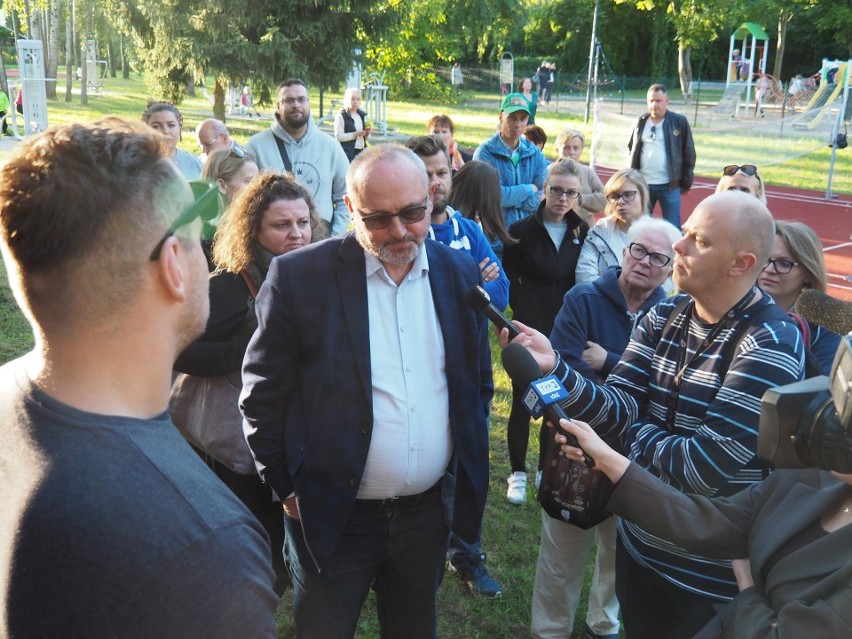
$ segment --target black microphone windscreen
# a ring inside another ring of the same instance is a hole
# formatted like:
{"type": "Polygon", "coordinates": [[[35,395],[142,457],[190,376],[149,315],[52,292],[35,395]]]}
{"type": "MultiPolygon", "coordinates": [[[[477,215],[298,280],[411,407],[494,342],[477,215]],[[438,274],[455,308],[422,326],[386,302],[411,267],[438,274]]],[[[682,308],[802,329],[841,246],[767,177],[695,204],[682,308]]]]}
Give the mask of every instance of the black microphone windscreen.
{"type": "Polygon", "coordinates": [[[815,289],[805,289],[798,297],[795,307],[795,312],[805,319],[813,323],[839,334],[844,335],[852,330],[852,303],[847,302],[833,298],[815,289]]]}
{"type": "Polygon", "coordinates": [[[534,381],[538,380],[543,376],[538,364],[532,355],[522,345],[515,343],[509,343],[502,352],[501,357],[504,368],[509,376],[516,385],[521,388],[526,388],[534,381]]]}

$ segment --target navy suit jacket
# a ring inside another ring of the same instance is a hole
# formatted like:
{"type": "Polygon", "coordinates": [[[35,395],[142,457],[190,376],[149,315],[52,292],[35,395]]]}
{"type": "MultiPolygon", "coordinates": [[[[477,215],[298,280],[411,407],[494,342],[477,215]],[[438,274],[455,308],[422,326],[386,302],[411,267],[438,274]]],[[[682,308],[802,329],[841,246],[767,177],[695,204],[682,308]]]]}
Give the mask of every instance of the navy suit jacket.
{"type": "Polygon", "coordinates": [[[730,604],[717,606],[719,614],[696,635],[695,639],[782,637],[829,639],[852,636],[852,526],[845,526],[790,553],[772,565],[773,555],[805,528],[819,521],[822,515],[852,494],[850,487],[827,472],[814,469],[774,471],[765,481],[753,485],[730,497],[709,498],[682,493],[632,463],[617,485],[608,505],[610,512],[635,521],[644,529],[689,550],[720,559],[749,558],[755,586],[741,591],[730,604]]]}
{"type": "MultiPolygon", "coordinates": [[[[274,259],[257,299],[258,328],[249,345],[244,362],[241,403],[246,437],[263,480],[282,498],[296,493],[306,543],[319,569],[335,548],[354,504],[365,467],[373,427],[371,366],[368,319],[365,253],[351,232],[274,259]]],[[[425,244],[429,265],[429,278],[435,307],[445,344],[450,420],[454,452],[442,489],[448,522],[460,537],[473,542],[477,537],[488,484],[488,440],[486,420],[493,389],[487,320],[469,309],[462,300],[465,292],[482,281],[479,268],[470,256],[427,239],[425,244]]]]}

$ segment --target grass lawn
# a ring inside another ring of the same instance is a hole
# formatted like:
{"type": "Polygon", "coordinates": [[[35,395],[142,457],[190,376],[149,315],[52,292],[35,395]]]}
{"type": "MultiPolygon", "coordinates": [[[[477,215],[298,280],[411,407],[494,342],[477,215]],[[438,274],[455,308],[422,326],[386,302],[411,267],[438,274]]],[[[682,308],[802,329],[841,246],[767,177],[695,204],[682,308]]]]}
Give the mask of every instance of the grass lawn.
{"type": "MultiPolygon", "coordinates": [[[[439,636],[445,639],[505,639],[529,636],[530,602],[539,535],[539,509],[531,492],[526,505],[512,506],[505,500],[506,480],[509,470],[506,442],[506,427],[511,401],[511,385],[498,362],[495,366],[496,393],[492,411],[492,429],[490,437],[491,476],[490,495],[484,523],[483,546],[491,572],[504,586],[503,598],[495,601],[484,601],[470,596],[455,576],[447,574],[439,593],[439,636]]],[[[457,126],[457,137],[463,146],[473,148],[494,132],[497,119],[497,96],[471,95],[466,104],[446,105],[391,102],[388,106],[391,127],[404,134],[422,134],[429,116],[442,112],[450,113],[457,126]]],[[[115,114],[134,119],[140,117],[149,93],[140,77],[129,79],[105,79],[102,94],[90,94],[88,107],[80,107],[76,94],[74,103],[66,103],[60,99],[47,105],[51,125],[89,121],[104,115],[115,114]]],[[[32,347],[29,328],[10,296],[4,270],[0,275],[0,361],[7,361],[32,347]]],[[[768,182],[817,189],[823,188],[828,165],[826,148],[791,163],[781,163],[767,170],[768,182]]],[[[722,165],[732,152],[732,144],[742,145],[738,152],[744,153],[758,145],[768,147],[777,143],[779,153],[790,143],[783,141],[750,141],[741,135],[733,139],[695,129],[699,153],[722,165]]],[[[185,118],[183,148],[197,153],[193,129],[200,120],[211,116],[212,110],[205,97],[189,98],[180,106],[185,118]]],[[[581,129],[591,138],[591,125],[582,124],[582,115],[572,114],[561,108],[540,111],[537,123],[552,135],[568,126],[581,129]]],[[[240,141],[269,126],[269,119],[234,117],[227,121],[233,135],[240,141]]],[[[852,194],[852,161],[847,151],[838,165],[835,191],[852,194]]],[[[369,638],[378,637],[374,602],[372,596],[362,616],[358,637],[369,638]]],[[[293,637],[293,630],[289,620],[290,597],[286,595],[279,612],[280,637],[293,637]]],[[[532,425],[527,467],[534,470],[538,448],[537,425],[532,425]]],[[[581,630],[584,619],[584,601],[577,616],[576,630],[581,630]]],[[[311,99],[314,113],[318,118],[318,97],[314,94],[311,99]]],[[[269,114],[271,107],[260,107],[261,113],[269,114]]]]}

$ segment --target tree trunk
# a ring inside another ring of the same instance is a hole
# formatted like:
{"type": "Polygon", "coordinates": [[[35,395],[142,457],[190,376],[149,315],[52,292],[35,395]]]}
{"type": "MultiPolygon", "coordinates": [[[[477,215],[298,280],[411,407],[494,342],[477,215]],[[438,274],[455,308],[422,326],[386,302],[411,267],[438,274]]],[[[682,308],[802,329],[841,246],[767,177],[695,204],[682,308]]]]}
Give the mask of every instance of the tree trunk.
{"type": "MultiPolygon", "coordinates": [[[[48,21],[47,66],[47,78],[57,80],[55,81],[46,80],[46,97],[49,99],[56,99],[57,95],[58,73],[58,66],[59,22],[60,18],[59,9],[59,0],[50,0],[47,16],[48,21]]],[[[68,73],[67,67],[65,72],[68,73]]]]}
{"type": "Polygon", "coordinates": [[[83,19],[83,36],[81,45],[78,53],[81,57],[82,62],[81,66],[81,80],[80,105],[88,105],[88,73],[87,54],[87,50],[90,33],[90,10],[88,6],[84,8],[83,19]]]}
{"type": "Polygon", "coordinates": [[[692,84],[693,76],[691,64],[691,54],[692,46],[688,45],[684,46],[679,43],[678,52],[678,66],[680,85],[682,93],[684,97],[684,101],[688,103],[691,99],[692,93],[692,84]]]}
{"type": "MultiPolygon", "coordinates": [[[[10,95],[5,65],[2,55],[0,55],[0,89],[8,96],[10,95]]],[[[12,103],[14,100],[15,96],[10,96],[12,103]]]]}
{"type": "Polygon", "coordinates": [[[122,68],[122,79],[129,79],[130,75],[130,66],[128,57],[126,49],[125,39],[123,36],[120,41],[121,60],[122,68]]]}
{"type": "Polygon", "coordinates": [[[214,96],[213,111],[214,117],[224,122],[226,121],[225,102],[225,90],[218,77],[215,82],[214,91],[214,96]]]}
{"type": "Polygon", "coordinates": [[[72,103],[72,88],[74,75],[73,64],[73,15],[70,6],[67,9],[66,32],[65,60],[66,72],[65,103],[72,103]]]}
{"type": "Polygon", "coordinates": [[[116,49],[114,41],[110,39],[107,46],[108,55],[109,73],[109,78],[116,78],[116,68],[115,55],[116,49]]]}
{"type": "Polygon", "coordinates": [[[195,78],[192,73],[188,73],[186,77],[186,86],[185,84],[186,95],[189,97],[196,97],[195,84],[195,78]]]}
{"type": "Polygon", "coordinates": [[[788,25],[793,16],[792,12],[782,8],[779,15],[777,31],[778,35],[776,50],[776,54],[773,69],[773,76],[780,81],[782,76],[782,68],[786,42],[786,33],[788,25]]]}

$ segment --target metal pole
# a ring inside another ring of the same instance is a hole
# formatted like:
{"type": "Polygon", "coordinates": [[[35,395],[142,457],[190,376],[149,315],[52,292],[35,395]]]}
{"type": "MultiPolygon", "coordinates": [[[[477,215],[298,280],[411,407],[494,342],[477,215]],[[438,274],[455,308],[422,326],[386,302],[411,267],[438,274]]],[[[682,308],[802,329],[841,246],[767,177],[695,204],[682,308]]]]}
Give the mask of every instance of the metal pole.
{"type": "Polygon", "coordinates": [[[837,117],[831,133],[831,143],[832,151],[826,190],[825,199],[831,199],[837,197],[831,192],[837,149],[837,138],[841,123],[845,121],[845,111],[850,89],[850,79],[852,79],[852,58],[847,61],[844,90],[842,94],[841,103],[839,107],[837,117]]]}
{"type": "Polygon", "coordinates": [[[593,18],[593,26],[590,46],[589,63],[589,68],[587,80],[587,86],[584,123],[588,125],[590,114],[591,86],[594,60],[596,51],[597,33],[597,27],[599,4],[599,0],[595,0],[595,6],[593,18]]]}

